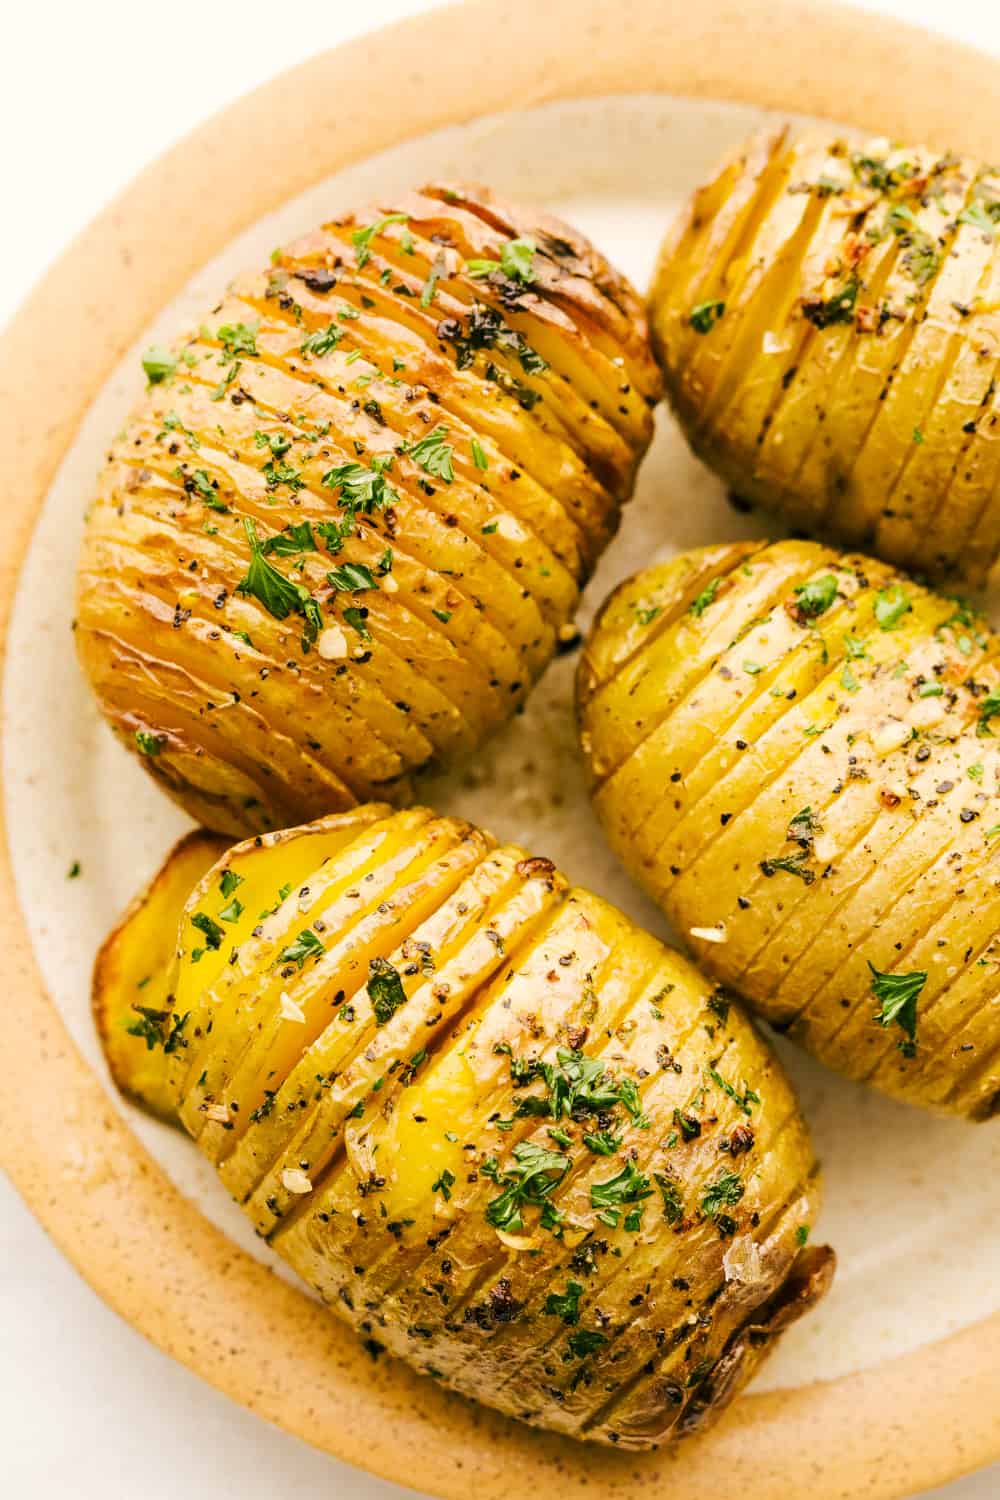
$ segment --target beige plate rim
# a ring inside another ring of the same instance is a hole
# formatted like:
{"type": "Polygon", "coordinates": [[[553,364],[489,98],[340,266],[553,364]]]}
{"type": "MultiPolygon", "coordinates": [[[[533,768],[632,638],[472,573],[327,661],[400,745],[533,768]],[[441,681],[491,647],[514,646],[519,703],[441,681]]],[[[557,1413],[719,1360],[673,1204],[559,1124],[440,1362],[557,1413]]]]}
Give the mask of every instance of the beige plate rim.
{"type": "MultiPolygon", "coordinates": [[[[760,1500],[808,1492],[816,1500],[895,1500],[1000,1457],[1000,1313],[937,1343],[862,1373],[794,1390],[748,1396],[710,1434],[669,1452],[634,1458],[543,1436],[444,1393],[391,1360],[371,1358],[323,1309],[228,1242],[174,1187],[135,1136],[71,1041],[35,966],[5,838],[0,846],[1,1015],[0,1161],[48,1232],[105,1300],[157,1345],[250,1409],[324,1450],[386,1478],[459,1500],[474,1480],[480,1500],[526,1494],[540,1484],[557,1500],[595,1493],[635,1500],[653,1484],[661,1500],[740,1482],[760,1500]]],[[[0,658],[4,652],[17,579],[44,496],[91,399],[150,319],[204,262],[266,211],[351,163],[417,135],[492,113],[575,97],[652,92],[720,99],[856,122],[862,128],[988,155],[1000,75],[997,61],[917,30],[815,0],[633,0],[624,8],[599,0],[550,0],[538,7],[507,0],[468,0],[319,55],[231,106],[146,169],[47,272],[0,339],[0,440],[20,461],[16,508],[9,515],[0,575],[0,658]]]]}

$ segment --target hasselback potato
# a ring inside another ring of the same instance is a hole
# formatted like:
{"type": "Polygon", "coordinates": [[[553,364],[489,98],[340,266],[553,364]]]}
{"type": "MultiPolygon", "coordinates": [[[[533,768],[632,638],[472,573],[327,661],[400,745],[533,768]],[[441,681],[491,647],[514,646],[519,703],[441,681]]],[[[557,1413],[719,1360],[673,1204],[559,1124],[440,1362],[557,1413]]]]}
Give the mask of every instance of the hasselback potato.
{"type": "Polygon", "coordinates": [[[834,1068],[912,1102],[982,1120],[1000,1106],[1000,802],[998,798],[1000,694],[997,639],[967,605],[928,592],[874,559],[836,553],[811,542],[730,543],[685,554],[629,579],[606,602],[582,659],[577,686],[581,732],[597,811],[620,858],[689,939],[703,967],[834,1068]]]}
{"type": "Polygon", "coordinates": [[[652,330],[671,402],[695,451],[741,496],[775,510],[797,528],[824,533],[927,575],[981,581],[1000,551],[1000,173],[968,158],[878,142],[856,145],[825,132],[793,141],[784,130],[758,136],[729,159],[693,197],[662,248],[651,298],[652,330]]]}
{"type": "MultiPolygon", "coordinates": [[[[172,969],[151,979],[145,938],[178,917],[182,879],[166,872],[110,939],[95,974],[95,1008],[120,1045],[109,1058],[120,1085],[140,1095],[154,1070],[177,1115],[272,1247],[363,1334],[460,1391],[521,1419],[585,1438],[641,1448],[702,1425],[742,1386],[780,1329],[824,1291],[834,1265],[829,1250],[804,1248],[818,1204],[817,1166],[795,1100],[779,1066],[729,996],[602,900],[570,885],[553,867],[454,818],[371,805],[238,845],[200,879],[180,917],[172,969]]],[[[213,851],[199,834],[174,857],[203,865],[213,851]]]]}
{"type": "Polygon", "coordinates": [[[192,816],[231,835],[280,826],[384,794],[404,801],[410,772],[473,748],[515,711],[561,641],[571,638],[579,589],[614,529],[650,435],[660,385],[637,295],[584,238],[558,220],[508,204],[483,189],[434,184],[357,215],[335,220],[273,255],[270,269],[239,278],[191,338],[146,352],[147,393],[111,446],[91,510],[80,563],[77,638],[82,664],[113,729],[192,816]]]}

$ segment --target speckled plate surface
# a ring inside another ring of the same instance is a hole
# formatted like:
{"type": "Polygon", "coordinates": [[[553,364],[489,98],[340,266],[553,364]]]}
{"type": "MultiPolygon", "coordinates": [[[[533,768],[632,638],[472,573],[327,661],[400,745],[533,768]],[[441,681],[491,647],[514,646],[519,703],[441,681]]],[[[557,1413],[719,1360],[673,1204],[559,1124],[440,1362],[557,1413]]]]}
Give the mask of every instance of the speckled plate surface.
{"type": "MultiPolygon", "coordinates": [[[[775,1496],[899,1496],[1000,1455],[1000,1207],[994,1187],[1000,1163],[998,1130],[928,1118],[837,1078],[781,1042],[826,1165],[827,1205],[817,1235],[837,1245],[842,1267],[831,1297],[788,1335],[753,1391],[714,1432],[674,1453],[628,1458],[545,1438],[446,1395],[388,1360],[374,1365],[314,1301],[282,1277],[192,1146],[114,1098],[88,1018],[91,957],[106,928],[186,823],[104,729],[76,667],[71,638],[73,575],[84,506],[105,442],[143,386],[137,351],[197,316],[237,269],[263,261],[272,246],[343,208],[439,174],[479,178],[512,195],[543,202],[580,227],[641,286],[673,207],[731,143],[763,123],[765,106],[986,152],[983,106],[1000,86],[1000,66],[915,34],[829,7],[702,4],[696,19],[667,4],[630,4],[628,23],[613,24],[600,5],[556,3],[529,28],[517,6],[471,4],[409,24],[310,64],[237,105],[147,172],[65,257],[0,342],[0,429],[21,458],[14,539],[3,562],[5,819],[2,1055],[7,1085],[0,1101],[0,1157],[40,1217],[100,1292],[154,1340],[264,1416],[364,1467],[443,1496],[466,1496],[470,1469],[484,1499],[546,1483],[560,1496],[579,1496],[600,1482],[611,1495],[634,1496],[653,1483],[662,1500],[735,1478],[759,1500],[775,1496]],[[384,118],[373,119],[360,80],[378,75],[384,118]],[[487,47],[491,76],[473,90],[467,74],[487,47]],[[876,91],[876,65],[892,48],[893,70],[876,91]],[[62,358],[58,368],[46,355],[57,322],[62,358]]],[[[666,924],[631,885],[604,844],[587,806],[572,728],[572,659],[555,662],[522,715],[465,772],[423,783],[424,798],[529,846],[666,936],[666,924]]],[[[618,579],[649,561],[712,539],[767,533],[767,521],[731,511],[718,484],[693,461],[665,411],[623,526],[586,594],[581,624],[618,579]]]]}

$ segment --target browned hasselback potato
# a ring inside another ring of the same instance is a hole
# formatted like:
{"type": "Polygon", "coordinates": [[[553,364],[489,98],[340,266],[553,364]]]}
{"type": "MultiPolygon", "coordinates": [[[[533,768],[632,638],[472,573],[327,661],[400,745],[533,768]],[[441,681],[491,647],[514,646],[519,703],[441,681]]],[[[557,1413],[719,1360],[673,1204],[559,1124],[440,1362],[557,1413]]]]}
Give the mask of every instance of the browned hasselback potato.
{"type": "Polygon", "coordinates": [[[826,129],[795,140],[784,131],[769,131],[740,148],[694,195],[663,246],[651,298],[651,322],[671,401],[693,448],[738,494],[772,509],[794,526],[829,535],[922,574],[978,582],[991,569],[1000,547],[1000,173],[981,162],[919,147],[852,143],[826,129]]]}
{"type": "Polygon", "coordinates": [[[650,434],[660,388],[637,295],[584,238],[558,220],[505,203],[482,188],[433,185],[328,224],[273,255],[271,268],[239,278],[190,339],[144,357],[150,387],[107,453],[80,561],[77,640],[83,665],[111,725],[173,796],[204,825],[233,834],[280,826],[376,795],[405,798],[410,772],[474,749],[516,710],[562,640],[571,639],[579,589],[614,530],[650,434]]]}

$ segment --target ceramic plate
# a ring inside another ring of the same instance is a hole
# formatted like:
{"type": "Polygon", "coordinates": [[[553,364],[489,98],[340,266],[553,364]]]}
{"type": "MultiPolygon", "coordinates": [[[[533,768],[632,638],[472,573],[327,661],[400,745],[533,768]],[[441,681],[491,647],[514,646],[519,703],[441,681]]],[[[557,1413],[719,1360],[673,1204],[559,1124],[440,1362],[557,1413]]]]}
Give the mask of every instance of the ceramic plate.
{"type": "MultiPolygon", "coordinates": [[[[192,1146],[114,1096],[89,1018],[89,970],[94,951],[111,922],[186,824],[101,723],[76,664],[71,635],[75,561],[87,498],[106,443],[143,387],[138,351],[194,321],[236,271],[265,261],[272,247],[345,208],[440,175],[479,179],[514,197],[543,203],[582,229],[641,287],[647,283],[658,242],[678,203],[732,143],[767,121],[819,108],[840,121],[977,149],[970,97],[1000,85],[999,67],[893,27],[901,70],[883,99],[873,99],[869,62],[855,66],[860,38],[877,53],[890,29],[846,12],[789,6],[789,17],[829,39],[823,77],[777,29],[764,60],[751,35],[755,8],[709,5],[695,26],[677,19],[668,57],[664,6],[633,5],[627,32],[613,36],[597,5],[552,6],[604,56],[559,47],[556,30],[515,50],[508,31],[524,21],[496,4],[440,13],[320,60],[229,111],[139,180],[42,285],[0,347],[0,389],[8,440],[33,453],[16,551],[5,570],[4,775],[7,871],[19,899],[5,908],[5,1003],[0,1033],[8,1096],[0,1104],[0,1150],[19,1188],[94,1285],[145,1333],[237,1398],[340,1457],[443,1496],[466,1495],[470,1469],[483,1496],[522,1494],[540,1481],[571,1497],[601,1482],[612,1495],[632,1496],[653,1482],[663,1500],[735,1474],[753,1495],[900,1495],[1000,1454],[996,1399],[1000,1318],[1000,1136],[995,1129],[926,1117],[830,1074],[778,1038],[777,1046],[798,1086],[826,1173],[826,1206],[815,1236],[837,1246],[841,1271],[827,1301],[787,1334],[753,1391],[714,1432],[674,1453],[638,1457],[598,1452],[535,1434],[447,1395],[387,1359],[373,1365],[345,1332],[279,1270],[192,1146]],[[373,129],[369,105],[325,90],[368,69],[384,79],[407,72],[407,112],[373,129]],[[79,343],[78,385],[24,360],[57,318],[79,343]],[[466,68],[498,34],[511,88],[483,87],[481,114],[467,95],[466,68]],[[910,126],[911,92],[937,67],[933,117],[910,126]],[[169,244],[153,243],[148,219],[156,193],[169,244]],[[198,183],[217,200],[199,229],[198,183]],[[447,76],[430,76],[423,59],[447,56],[447,76]],[[316,131],[341,133],[317,150],[316,131]]],[[[520,717],[459,773],[424,781],[422,798],[553,858],[570,875],[668,938],[666,923],[629,882],[599,835],[584,792],[571,712],[573,658],[555,662],[520,717]]],[[[614,584],[638,567],[704,541],[775,533],[764,517],[736,514],[663,411],[622,528],[584,597],[581,626],[614,584]]]]}

